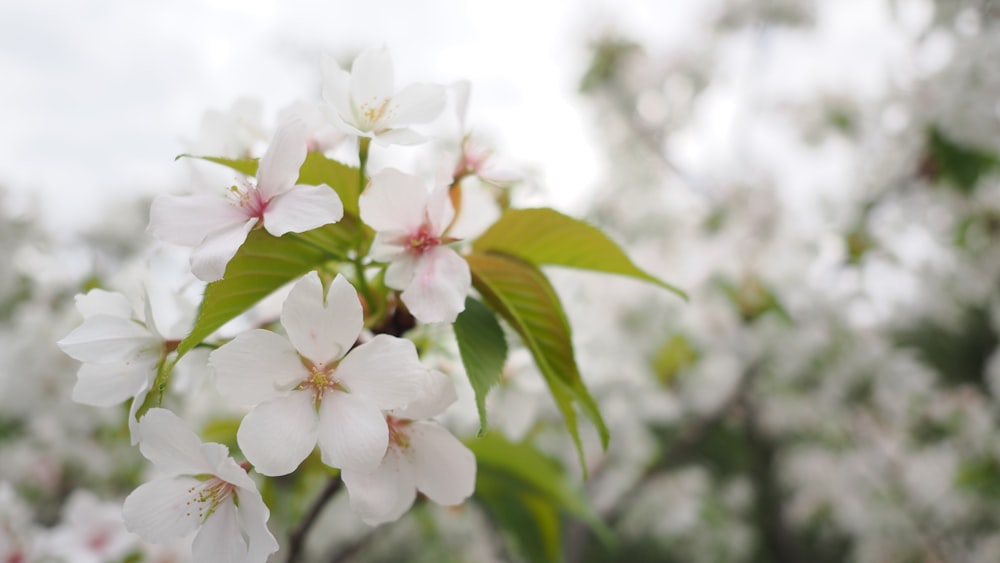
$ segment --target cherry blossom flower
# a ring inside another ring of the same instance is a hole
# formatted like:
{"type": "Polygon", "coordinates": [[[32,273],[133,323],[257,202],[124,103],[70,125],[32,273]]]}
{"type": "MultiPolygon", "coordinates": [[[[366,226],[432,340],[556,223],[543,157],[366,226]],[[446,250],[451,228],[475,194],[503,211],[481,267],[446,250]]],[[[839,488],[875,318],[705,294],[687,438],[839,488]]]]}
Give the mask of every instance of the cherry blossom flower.
{"type": "Polygon", "coordinates": [[[374,139],[376,143],[385,146],[393,144],[413,145],[426,141],[425,137],[410,128],[410,124],[419,124],[431,122],[443,111],[445,103],[445,90],[443,86],[434,84],[413,84],[397,92],[395,88],[393,63],[385,47],[363,51],[354,61],[350,73],[341,68],[335,61],[329,58],[325,59],[323,70],[324,78],[323,97],[326,102],[324,109],[329,119],[339,128],[350,134],[374,139]]]}
{"type": "Polygon", "coordinates": [[[80,563],[100,563],[106,561],[121,561],[138,545],[138,538],[125,529],[120,504],[100,501],[94,493],[78,488],[68,500],[63,509],[63,518],[61,524],[50,531],[46,538],[47,552],[58,559],[80,563]]]}
{"type": "Polygon", "coordinates": [[[472,452],[449,432],[434,421],[424,419],[440,414],[456,399],[455,391],[447,375],[428,369],[423,393],[405,408],[390,411],[385,415],[390,432],[389,446],[378,468],[368,472],[344,469],[341,475],[350,497],[351,508],[364,521],[372,526],[398,519],[411,507],[419,491],[438,504],[449,506],[460,504],[475,491],[476,460],[472,452]]]}
{"type": "Polygon", "coordinates": [[[306,157],[308,132],[305,124],[297,119],[286,123],[277,130],[270,146],[260,161],[256,183],[247,179],[229,189],[226,197],[207,195],[177,196],[163,195],[156,198],[151,209],[150,232],[164,241],[194,248],[191,258],[192,273],[203,281],[215,281],[223,277],[226,267],[253,228],[261,226],[276,237],[292,232],[303,232],[340,220],[343,214],[343,206],[335,191],[325,184],[319,186],[295,185],[300,168],[306,157]]]}
{"type": "Polygon", "coordinates": [[[212,353],[210,359],[220,392],[234,402],[254,407],[243,420],[237,434],[239,446],[258,471],[265,475],[283,475],[293,471],[318,443],[324,462],[330,466],[366,470],[375,469],[385,453],[390,433],[381,411],[405,406],[421,387],[424,371],[412,342],[382,334],[351,350],[363,329],[363,311],[355,289],[346,279],[338,275],[324,297],[323,285],[315,271],[298,280],[282,307],[281,320],[288,337],[264,330],[247,331],[212,353]]]}
{"type": "Polygon", "coordinates": [[[359,199],[360,215],[363,221],[377,231],[370,252],[374,260],[389,263],[385,276],[385,284],[391,288],[403,290],[402,300],[417,319],[424,323],[453,322],[462,309],[471,284],[471,276],[467,262],[454,250],[444,244],[450,241],[444,234],[455,215],[448,193],[448,185],[439,185],[428,194],[421,179],[388,167],[372,176],[370,184],[359,199]]]}
{"type": "Polygon", "coordinates": [[[72,394],[73,401],[92,406],[113,406],[133,397],[130,427],[133,423],[135,412],[143,402],[155,376],[158,365],[167,352],[166,343],[155,326],[147,298],[144,319],[139,321],[125,295],[94,288],[86,294],[75,297],[77,307],[85,321],[57,343],[66,354],[82,362],[72,394]]]}
{"type": "Polygon", "coordinates": [[[267,527],[269,512],[246,469],[229,457],[228,448],[222,444],[201,442],[179,417],[165,409],[151,408],[139,423],[140,449],[143,455],[168,476],[143,484],[129,495],[124,502],[123,515],[126,527],[131,531],[154,543],[166,543],[187,536],[198,529],[192,545],[192,562],[229,562],[262,563],[278,549],[278,543],[267,527]]]}

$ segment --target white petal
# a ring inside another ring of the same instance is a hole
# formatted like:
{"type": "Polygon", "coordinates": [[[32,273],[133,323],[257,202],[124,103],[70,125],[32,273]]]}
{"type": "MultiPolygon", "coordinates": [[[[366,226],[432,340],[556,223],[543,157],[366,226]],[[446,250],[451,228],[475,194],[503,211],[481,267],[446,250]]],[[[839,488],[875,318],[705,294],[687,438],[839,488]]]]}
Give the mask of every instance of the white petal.
{"type": "Polygon", "coordinates": [[[408,309],[421,323],[454,322],[459,313],[464,310],[465,300],[471,286],[471,276],[467,262],[452,249],[443,246],[439,246],[426,252],[417,263],[415,274],[410,284],[401,296],[408,309]]]}
{"type": "Polygon", "coordinates": [[[286,192],[278,195],[272,199],[264,213],[264,226],[270,234],[279,237],[289,232],[302,233],[338,221],[343,217],[343,206],[337,193],[326,184],[318,186],[298,185],[286,192]]]}
{"type": "Polygon", "coordinates": [[[388,428],[382,412],[374,402],[360,394],[332,391],[324,394],[320,407],[319,416],[320,423],[318,440],[323,462],[332,467],[368,472],[373,470],[380,464],[388,445],[388,428]]]}
{"type": "Polygon", "coordinates": [[[391,168],[386,168],[373,175],[368,186],[359,198],[360,217],[367,224],[377,231],[403,231],[408,233],[416,231],[424,223],[428,193],[422,179],[391,168]]]}
{"type": "Polygon", "coordinates": [[[385,284],[391,288],[401,290],[406,289],[410,284],[414,277],[419,257],[410,253],[406,253],[391,262],[385,272],[385,284]]]}
{"type": "Polygon", "coordinates": [[[394,93],[394,74],[393,63],[385,47],[374,49],[368,49],[359,54],[352,65],[351,76],[351,93],[354,104],[359,107],[366,103],[377,108],[385,100],[391,97],[394,93]]]}
{"type": "Polygon", "coordinates": [[[405,146],[421,144],[427,141],[427,137],[418,133],[412,129],[406,128],[399,128],[383,131],[372,136],[377,145],[385,147],[393,145],[401,145],[405,146]]]}
{"type": "Polygon", "coordinates": [[[380,466],[374,471],[369,473],[347,470],[342,470],[341,477],[348,491],[351,509],[366,523],[373,526],[396,520],[411,507],[416,497],[416,488],[412,473],[407,461],[401,457],[396,450],[391,447],[380,466]]]}
{"type": "Polygon", "coordinates": [[[243,453],[259,473],[269,476],[285,475],[294,471],[316,446],[318,418],[313,401],[313,394],[308,391],[293,391],[287,396],[261,403],[245,416],[237,433],[237,439],[243,453]]]}
{"type": "Polygon", "coordinates": [[[210,354],[209,365],[214,371],[216,384],[223,397],[235,404],[243,406],[252,406],[283,395],[309,375],[289,341],[276,333],[260,329],[243,333],[210,354]]]}
{"type": "Polygon", "coordinates": [[[440,115],[445,106],[445,90],[443,86],[435,84],[411,84],[393,96],[392,103],[395,108],[392,123],[394,127],[412,124],[428,123],[440,115]]]}
{"type": "Polygon", "coordinates": [[[407,452],[418,490],[437,503],[448,506],[460,504],[475,492],[476,460],[474,454],[454,436],[436,423],[429,421],[411,423],[407,430],[410,440],[407,452]]]}
{"type": "Polygon", "coordinates": [[[454,218],[455,212],[449,194],[449,186],[446,184],[439,184],[430,193],[427,204],[427,217],[431,227],[432,234],[439,237],[451,223],[454,218]]]}
{"type": "Polygon", "coordinates": [[[100,289],[92,289],[88,293],[77,295],[75,299],[76,308],[85,319],[100,314],[128,319],[133,318],[133,310],[127,298],[120,293],[107,291],[100,289]]]}
{"type": "Polygon", "coordinates": [[[370,137],[373,135],[369,132],[362,131],[351,124],[353,118],[351,113],[342,114],[336,110],[332,104],[328,104],[321,106],[320,110],[332,126],[343,133],[354,135],[361,137],[370,137]]]}
{"type": "Polygon", "coordinates": [[[336,60],[329,56],[324,56],[321,62],[321,67],[323,78],[322,96],[334,113],[339,115],[341,119],[352,117],[353,109],[351,103],[351,74],[340,67],[336,60]]]}
{"type": "Polygon", "coordinates": [[[404,231],[382,231],[376,233],[369,250],[369,256],[374,260],[380,262],[390,262],[401,258],[407,255],[408,251],[408,239],[409,235],[404,231]]]}
{"type": "Polygon", "coordinates": [[[161,240],[185,246],[195,246],[202,242],[210,233],[235,224],[241,224],[248,219],[245,212],[222,197],[205,195],[181,196],[161,195],[154,199],[150,212],[149,232],[161,240]]]}
{"type": "Polygon", "coordinates": [[[334,375],[339,380],[343,382],[351,394],[361,394],[373,401],[379,408],[386,410],[404,406],[416,396],[425,380],[426,370],[420,362],[414,344],[408,340],[379,333],[370,341],[353,350],[341,361],[334,375]]]}
{"type": "Polygon", "coordinates": [[[139,391],[151,381],[155,374],[155,362],[144,364],[139,363],[130,365],[124,364],[100,365],[87,363],[82,365],[77,374],[78,378],[72,392],[73,401],[83,404],[103,407],[115,405],[135,396],[139,391]]]}
{"type": "Polygon", "coordinates": [[[203,526],[194,539],[191,550],[192,554],[192,563],[242,563],[246,561],[247,546],[240,529],[237,514],[237,508],[230,498],[220,504],[216,509],[205,521],[203,526]]]}
{"type": "Polygon", "coordinates": [[[201,441],[182,419],[169,410],[161,408],[151,408],[139,421],[137,429],[141,453],[160,470],[166,473],[195,475],[206,473],[210,473],[214,470],[215,460],[207,459],[203,450],[201,441]]]}
{"type": "Polygon", "coordinates": [[[139,421],[137,417],[138,410],[144,403],[150,389],[152,382],[143,386],[136,395],[130,405],[127,421],[130,435],[130,442],[132,446],[136,446],[139,442],[140,437],[139,426],[139,421]]]}
{"type": "Polygon", "coordinates": [[[319,366],[340,358],[350,350],[363,328],[363,311],[355,289],[343,276],[338,275],[331,284],[324,303],[322,283],[314,270],[296,282],[284,303],[281,314],[281,321],[292,343],[301,354],[319,366]]]}
{"type": "Polygon", "coordinates": [[[419,420],[433,417],[445,411],[447,407],[456,401],[457,397],[454,386],[450,378],[439,370],[425,370],[424,381],[421,385],[419,391],[411,401],[405,407],[392,410],[390,414],[395,417],[419,420]]]}
{"type": "Polygon", "coordinates": [[[285,123],[278,128],[267,150],[260,161],[257,176],[257,188],[265,200],[269,200],[290,189],[295,183],[298,178],[300,168],[305,160],[307,152],[308,129],[303,121],[294,119],[285,123]]]}
{"type": "Polygon", "coordinates": [[[65,353],[79,361],[104,364],[134,361],[142,351],[156,348],[158,343],[146,328],[131,320],[115,316],[99,314],[86,318],[82,324],[57,343],[65,353]]]}
{"type": "Polygon", "coordinates": [[[210,282],[222,279],[228,264],[245,240],[248,234],[257,223],[257,218],[252,218],[243,223],[232,224],[222,229],[210,233],[200,245],[196,247],[191,256],[192,273],[203,281],[210,282]]]}
{"type": "Polygon", "coordinates": [[[147,540],[156,543],[166,543],[186,536],[198,528],[202,521],[197,509],[192,509],[192,489],[198,487],[202,482],[190,477],[160,479],[141,485],[125,499],[123,507],[123,516],[126,528],[147,540]]]}
{"type": "Polygon", "coordinates": [[[248,539],[249,547],[246,560],[247,563],[265,563],[269,555],[278,551],[279,545],[272,533],[268,529],[266,524],[269,518],[269,511],[255,487],[253,488],[242,488],[237,491],[239,503],[238,516],[248,539]]]}

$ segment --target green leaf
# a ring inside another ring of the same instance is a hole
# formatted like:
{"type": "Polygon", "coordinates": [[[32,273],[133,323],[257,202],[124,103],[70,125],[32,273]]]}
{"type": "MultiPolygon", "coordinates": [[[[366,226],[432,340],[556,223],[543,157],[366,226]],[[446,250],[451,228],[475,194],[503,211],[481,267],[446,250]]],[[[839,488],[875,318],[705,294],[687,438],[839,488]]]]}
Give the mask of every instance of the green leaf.
{"type": "Polygon", "coordinates": [[[1000,157],[993,153],[958,143],[948,138],[939,128],[933,127],[928,132],[927,161],[924,166],[927,172],[935,179],[940,178],[968,195],[975,190],[981,178],[1000,167],[1000,157]]]}
{"type": "Polygon", "coordinates": [[[543,375],[578,450],[581,464],[585,472],[584,454],[577,425],[574,400],[579,404],[583,412],[596,425],[603,447],[607,447],[609,433],[596,404],[582,381],[574,356],[570,328],[556,293],[544,275],[536,266],[513,257],[489,254],[473,254],[467,257],[475,287],[494,311],[498,312],[518,333],[531,352],[538,367],[543,375]]]}
{"type": "Polygon", "coordinates": [[[474,390],[480,419],[480,435],[484,434],[487,424],[487,417],[485,407],[485,399],[490,388],[499,383],[508,352],[505,336],[499,323],[492,311],[476,299],[467,297],[464,312],[459,314],[453,326],[462,362],[474,390]]]}
{"type": "Polygon", "coordinates": [[[346,213],[357,216],[359,212],[358,208],[359,188],[363,187],[359,183],[359,170],[328,158],[320,153],[309,152],[300,170],[299,184],[316,185],[325,184],[333,188],[338,194],[343,204],[346,213]]]}
{"type": "Polygon", "coordinates": [[[560,515],[564,513],[579,519],[588,525],[607,546],[614,542],[613,534],[590,507],[581,492],[570,485],[566,475],[560,466],[527,443],[513,443],[494,431],[467,444],[477,457],[477,474],[476,497],[511,536],[524,555],[531,561],[554,561],[560,558],[562,537],[560,515]]]}
{"type": "Polygon", "coordinates": [[[562,266],[628,276],[653,283],[669,290],[686,299],[686,294],[678,288],[647,273],[634,265],[618,245],[596,227],[548,208],[530,209],[508,209],[497,222],[474,242],[473,247],[477,252],[497,252],[512,255],[538,266],[545,265],[562,266]]]}
{"type": "MultiPolygon", "coordinates": [[[[326,184],[336,191],[342,202],[346,213],[358,216],[359,178],[359,170],[328,158],[321,153],[309,152],[301,168],[298,180],[299,184],[315,185],[326,184]]],[[[256,176],[259,161],[255,158],[233,159],[182,154],[176,158],[195,158],[212,162],[225,166],[247,176],[256,176]]]]}
{"type": "Polygon", "coordinates": [[[303,275],[330,260],[341,259],[352,246],[357,222],[349,216],[345,216],[339,223],[329,225],[304,233],[290,233],[278,238],[261,229],[253,230],[228,265],[223,279],[207,285],[195,325],[190,334],[181,341],[177,348],[178,356],[182,356],[227,322],[248,310],[265,297],[288,282],[303,275]]]}

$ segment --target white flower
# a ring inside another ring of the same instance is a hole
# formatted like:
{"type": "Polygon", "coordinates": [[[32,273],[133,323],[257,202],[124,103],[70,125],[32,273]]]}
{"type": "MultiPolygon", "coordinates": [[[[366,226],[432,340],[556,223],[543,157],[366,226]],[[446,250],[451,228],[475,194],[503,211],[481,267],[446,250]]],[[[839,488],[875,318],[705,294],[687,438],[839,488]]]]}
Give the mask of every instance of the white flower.
{"type": "Polygon", "coordinates": [[[294,119],[278,129],[270,146],[260,161],[256,183],[246,180],[239,186],[233,186],[225,197],[205,195],[181,196],[160,195],[152,203],[149,231],[164,241],[194,248],[191,258],[192,273],[204,281],[215,281],[222,278],[227,265],[254,227],[261,226],[276,237],[292,232],[303,232],[339,221],[343,214],[343,206],[335,191],[326,185],[315,186],[295,185],[300,168],[306,157],[308,132],[305,124],[294,119]]]}
{"type": "Polygon", "coordinates": [[[85,321],[57,343],[66,354],[82,362],[72,394],[73,401],[92,406],[113,406],[133,397],[129,422],[133,429],[136,409],[143,403],[157,370],[158,365],[167,352],[165,341],[156,329],[147,298],[144,321],[137,319],[125,295],[94,288],[86,294],[75,297],[77,307],[85,321]]]}
{"type": "Polygon", "coordinates": [[[397,92],[395,88],[393,63],[385,47],[363,51],[354,61],[350,73],[344,70],[332,59],[325,59],[323,68],[324,78],[323,97],[327,104],[323,109],[335,125],[350,134],[372,138],[380,145],[402,144],[407,145],[421,143],[426,139],[408,126],[430,122],[443,111],[445,103],[445,90],[443,86],[431,84],[413,84],[397,92]]]}
{"type": "Polygon", "coordinates": [[[460,504],[475,491],[476,460],[471,451],[450,433],[435,422],[423,419],[439,414],[456,399],[455,391],[448,377],[437,371],[427,371],[428,382],[423,393],[404,409],[387,412],[386,418],[390,431],[390,443],[379,467],[373,471],[367,472],[344,469],[341,475],[349,494],[351,509],[371,526],[396,520],[411,507],[419,491],[438,504],[449,506],[460,504]]]}
{"type": "Polygon", "coordinates": [[[390,263],[386,271],[385,282],[389,287],[402,290],[402,300],[417,319],[424,323],[453,322],[462,309],[471,284],[471,276],[467,262],[456,252],[444,244],[450,241],[444,235],[455,214],[448,193],[448,185],[439,185],[429,193],[419,178],[388,168],[372,176],[371,182],[359,199],[360,215],[363,221],[377,231],[370,252],[374,260],[390,263]]]}
{"type": "Polygon", "coordinates": [[[258,471],[265,475],[282,475],[292,472],[318,444],[326,465],[370,471],[379,464],[389,442],[389,430],[381,411],[406,405],[423,384],[423,370],[412,342],[383,334],[351,350],[363,328],[363,310],[353,286],[340,275],[332,283],[324,299],[322,283],[314,271],[296,283],[282,307],[281,320],[289,338],[262,329],[245,332],[209,356],[220,392],[234,402],[254,407],[243,420],[237,434],[239,446],[258,471]]]}
{"type": "Polygon", "coordinates": [[[210,563],[233,562],[262,563],[278,549],[278,543],[267,527],[269,512],[247,471],[228,456],[228,448],[221,444],[201,442],[182,420],[168,410],[156,408],[148,411],[139,424],[140,450],[158,469],[169,475],[140,486],[126,498],[123,509],[125,525],[131,531],[154,543],[166,543],[186,536],[200,528],[192,544],[192,561],[210,563]]]}
{"type": "Polygon", "coordinates": [[[256,99],[242,98],[235,101],[227,112],[211,109],[205,112],[202,119],[199,138],[193,148],[195,154],[234,158],[245,158],[250,155],[254,145],[266,141],[266,134],[262,125],[262,104],[256,99]]]}
{"type": "Polygon", "coordinates": [[[120,505],[116,503],[102,502],[90,491],[77,489],[68,500],[63,509],[63,518],[61,524],[52,530],[46,538],[47,552],[61,560],[83,563],[100,563],[106,561],[121,561],[138,543],[137,537],[126,530],[122,517],[120,505]]]}

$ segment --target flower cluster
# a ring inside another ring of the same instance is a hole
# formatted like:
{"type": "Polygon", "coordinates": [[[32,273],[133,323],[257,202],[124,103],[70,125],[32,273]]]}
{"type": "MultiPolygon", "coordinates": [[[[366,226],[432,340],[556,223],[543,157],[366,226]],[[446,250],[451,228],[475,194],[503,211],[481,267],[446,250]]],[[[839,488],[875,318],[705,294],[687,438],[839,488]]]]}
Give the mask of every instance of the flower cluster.
{"type": "MultiPolygon", "coordinates": [[[[76,299],[85,322],[58,342],[64,352],[82,363],[72,397],[88,405],[111,406],[130,400],[129,425],[133,442],[162,475],[138,487],[124,502],[124,526],[150,542],[169,543],[196,533],[191,548],[194,561],[264,562],[280,545],[268,528],[269,510],[252,473],[263,479],[295,473],[318,447],[320,462],[339,471],[353,510],[366,523],[376,525],[398,519],[413,505],[419,492],[440,505],[459,505],[474,492],[477,461],[469,449],[434,419],[457,399],[450,377],[423,364],[414,342],[402,337],[407,327],[383,326],[389,317],[409,314],[420,323],[452,323],[463,309],[471,286],[470,269],[449,233],[458,213],[449,194],[457,178],[429,188],[421,177],[388,167],[371,174],[365,167],[371,139],[378,146],[420,144],[428,139],[411,127],[438,119],[446,105],[446,88],[420,83],[396,91],[391,60],[385,48],[362,52],[349,72],[325,60],[323,104],[299,104],[285,113],[260,161],[246,158],[248,176],[213,194],[162,195],[153,200],[148,231],[160,241],[190,248],[190,271],[196,279],[213,284],[235,283],[233,266],[261,236],[276,241],[303,241],[314,232],[348,232],[349,249],[312,245],[355,269],[349,272],[315,263],[307,273],[285,278],[294,280],[277,317],[229,337],[218,333],[206,364],[222,400],[243,413],[235,438],[240,453],[234,458],[225,444],[203,443],[180,415],[180,406],[160,407],[180,387],[170,382],[175,371],[195,355],[185,339],[165,339],[154,325],[149,298],[142,316],[136,315],[125,295],[96,289],[76,299]],[[357,146],[361,162],[356,188],[309,181],[305,172],[310,158],[319,158],[328,167],[348,168],[319,151],[333,150],[330,140],[357,146]],[[314,136],[333,127],[339,134],[314,136]]],[[[253,276],[275,275],[263,265],[253,276]]],[[[196,381],[187,391],[205,391],[196,381]]]]}

